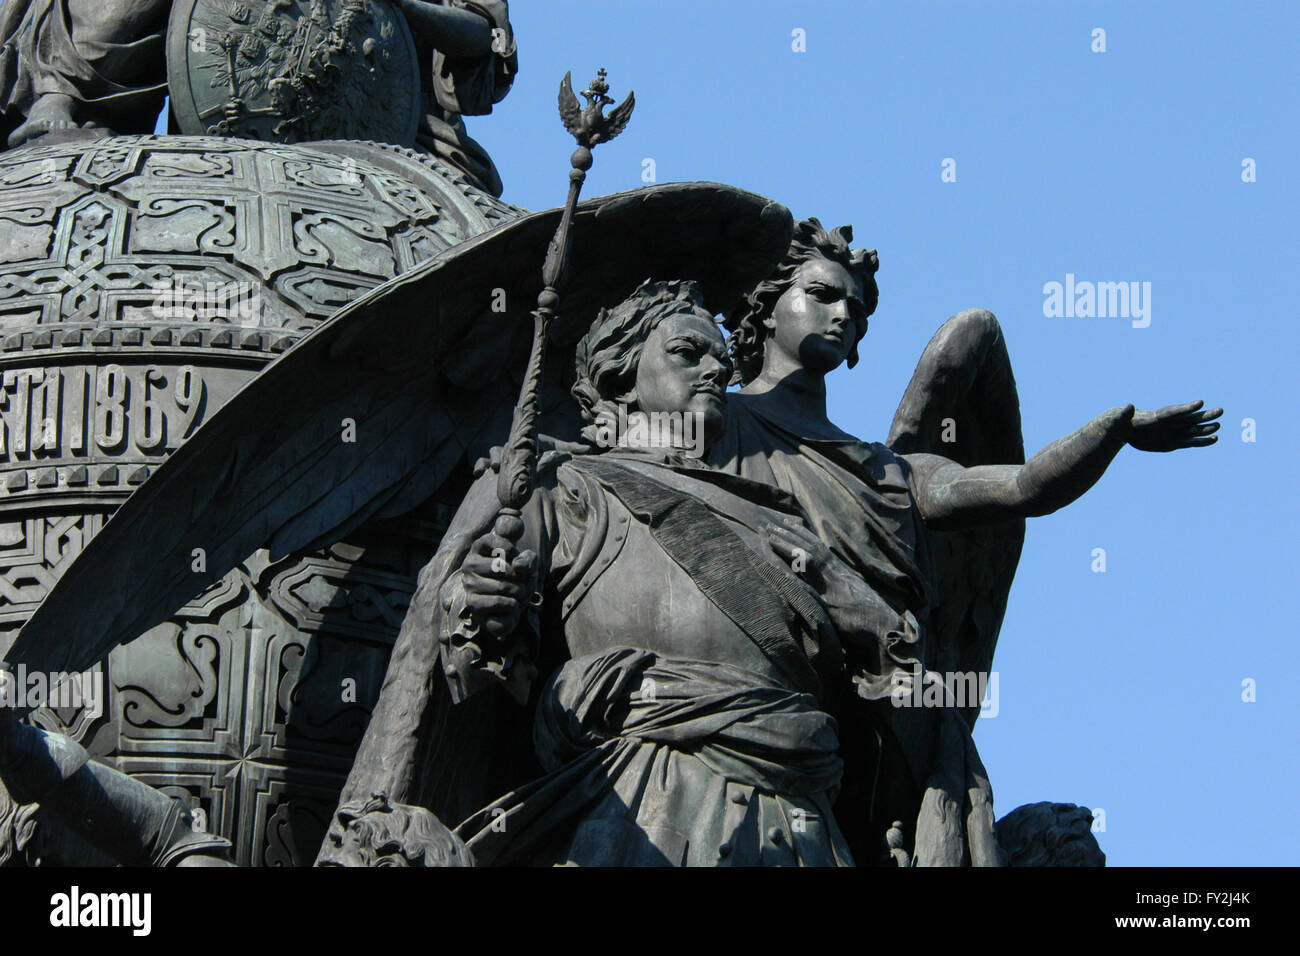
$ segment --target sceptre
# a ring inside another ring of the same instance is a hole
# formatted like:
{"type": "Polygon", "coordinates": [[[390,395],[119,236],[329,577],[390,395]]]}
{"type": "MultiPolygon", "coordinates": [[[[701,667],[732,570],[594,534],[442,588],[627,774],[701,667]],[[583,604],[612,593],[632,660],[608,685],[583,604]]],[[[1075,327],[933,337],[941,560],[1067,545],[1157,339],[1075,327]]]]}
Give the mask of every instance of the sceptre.
{"type": "MultiPolygon", "coordinates": [[[[579,91],[588,103],[581,107],[571,85],[571,73],[566,73],[559,90],[558,105],[562,121],[578,144],[570,158],[569,188],[561,219],[549,244],[542,271],[544,289],[538,294],[529,360],[513,415],[510,435],[501,460],[496,491],[500,507],[493,525],[495,533],[504,539],[516,540],[521,532],[520,512],[534,491],[537,473],[539,404],[549,328],[557,312],[569,262],[572,239],[573,218],[581,188],[592,165],[594,147],[617,137],[627,125],[635,104],[634,92],[606,116],[604,109],[616,101],[608,95],[607,70],[601,68],[587,90],[579,91]]],[[[481,647],[474,646],[474,635],[452,635],[461,639],[453,647],[453,658],[444,662],[454,701],[470,694],[468,667],[486,671],[502,681],[515,697],[525,696],[536,670],[529,662],[524,673],[517,673],[517,655],[502,650],[502,657],[482,660],[481,647]]]]}

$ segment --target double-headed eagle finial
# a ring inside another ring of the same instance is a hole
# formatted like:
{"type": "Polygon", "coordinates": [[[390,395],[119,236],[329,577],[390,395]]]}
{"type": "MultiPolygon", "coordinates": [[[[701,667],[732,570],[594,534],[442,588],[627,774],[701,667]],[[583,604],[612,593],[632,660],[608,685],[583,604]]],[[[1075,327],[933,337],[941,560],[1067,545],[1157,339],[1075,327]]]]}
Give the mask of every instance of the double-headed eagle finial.
{"type": "Polygon", "coordinates": [[[587,101],[586,107],[581,107],[572,87],[571,73],[566,73],[561,85],[559,96],[559,111],[564,124],[580,146],[589,149],[597,144],[612,140],[625,128],[632,113],[635,103],[634,93],[630,93],[626,99],[606,116],[603,111],[605,107],[614,103],[614,99],[608,96],[609,85],[606,81],[606,70],[601,68],[587,89],[582,90],[581,94],[587,101]]]}

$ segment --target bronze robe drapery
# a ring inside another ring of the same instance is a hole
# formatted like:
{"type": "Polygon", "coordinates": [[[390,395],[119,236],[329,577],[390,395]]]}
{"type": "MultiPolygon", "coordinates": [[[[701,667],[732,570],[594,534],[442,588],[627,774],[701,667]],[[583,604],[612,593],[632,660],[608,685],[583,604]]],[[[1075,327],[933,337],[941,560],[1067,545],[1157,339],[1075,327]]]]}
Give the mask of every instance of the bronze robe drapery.
{"type": "Polygon", "coordinates": [[[437,156],[467,175],[480,187],[498,198],[504,190],[498,170],[484,147],[468,135],[462,115],[486,115],[509,93],[518,69],[517,50],[505,0],[443,0],[444,4],[469,9],[486,19],[494,30],[495,49],[485,56],[462,58],[448,57],[417,35],[416,43],[421,62],[422,87],[425,99],[425,111],[417,131],[417,147],[437,156]]]}
{"type": "Polygon", "coordinates": [[[0,147],[25,117],[38,98],[49,93],[69,96],[74,104],[71,120],[80,125],[99,126],[120,134],[152,133],[166,93],[165,29],[171,0],[141,0],[130,5],[129,16],[120,5],[94,0],[5,0],[0,14],[0,147]]]}
{"type": "Polygon", "coordinates": [[[793,504],[775,488],[713,473],[685,460],[662,462],[613,452],[574,459],[546,472],[523,515],[527,531],[520,543],[541,555],[544,574],[539,661],[548,679],[523,712],[494,687],[451,707],[433,646],[461,626],[458,566],[470,543],[496,514],[495,475],[488,473],[471,490],[416,593],[343,799],[381,790],[397,801],[428,806],[456,830],[483,863],[684,864],[774,863],[845,866],[853,860],[833,813],[840,763],[833,699],[843,679],[840,639],[865,626],[855,609],[832,608],[765,546],[762,529],[792,515],[793,504]],[[508,768],[495,760],[523,731],[532,739],[531,754],[517,753],[508,768]],[[508,726],[511,741],[488,737],[483,728],[508,726]],[[528,714],[525,725],[502,715],[502,709],[528,714]]]}
{"type": "MultiPolygon", "coordinates": [[[[867,736],[846,747],[845,793],[837,811],[858,855],[875,843],[894,818],[914,840],[914,862],[918,865],[1001,865],[993,828],[992,793],[969,731],[955,707],[896,707],[891,697],[933,659],[927,624],[935,600],[925,524],[912,497],[908,462],[880,444],[862,442],[842,433],[809,438],[801,424],[767,399],[760,408],[748,395],[729,395],[727,432],[709,451],[709,461],[718,468],[757,481],[770,483],[795,497],[822,541],[863,578],[882,600],[872,614],[883,659],[861,661],[854,680],[861,701],[889,731],[876,741],[867,736]],[[859,831],[855,822],[864,816],[871,824],[859,831]]],[[[846,704],[844,723],[851,724],[846,704]]]]}

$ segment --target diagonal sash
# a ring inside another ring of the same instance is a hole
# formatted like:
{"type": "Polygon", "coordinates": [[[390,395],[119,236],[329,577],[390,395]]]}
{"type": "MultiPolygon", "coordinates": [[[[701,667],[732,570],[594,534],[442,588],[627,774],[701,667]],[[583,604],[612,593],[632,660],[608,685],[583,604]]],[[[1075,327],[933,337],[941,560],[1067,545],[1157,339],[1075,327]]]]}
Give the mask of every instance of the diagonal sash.
{"type": "Polygon", "coordinates": [[[805,583],[753,553],[750,547],[724,522],[696,497],[613,463],[592,457],[573,460],[570,464],[593,476],[647,524],[658,545],[689,575],[705,596],[733,621],[799,690],[817,695],[822,685],[806,654],[791,634],[805,628],[814,638],[823,628],[831,627],[827,613],[805,583]]]}

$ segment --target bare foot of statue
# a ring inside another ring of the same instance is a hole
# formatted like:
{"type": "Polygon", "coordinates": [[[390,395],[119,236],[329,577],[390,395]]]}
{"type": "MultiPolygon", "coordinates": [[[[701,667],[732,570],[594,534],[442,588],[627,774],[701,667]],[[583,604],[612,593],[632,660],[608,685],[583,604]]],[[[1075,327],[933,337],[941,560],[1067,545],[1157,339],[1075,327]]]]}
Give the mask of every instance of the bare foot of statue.
{"type": "Polygon", "coordinates": [[[96,137],[104,132],[92,123],[78,124],[72,115],[74,99],[66,94],[48,93],[42,95],[33,103],[26,120],[10,134],[7,145],[12,148],[49,136],[57,135],[60,139],[67,138],[96,137]]]}

